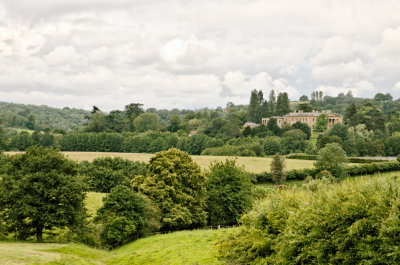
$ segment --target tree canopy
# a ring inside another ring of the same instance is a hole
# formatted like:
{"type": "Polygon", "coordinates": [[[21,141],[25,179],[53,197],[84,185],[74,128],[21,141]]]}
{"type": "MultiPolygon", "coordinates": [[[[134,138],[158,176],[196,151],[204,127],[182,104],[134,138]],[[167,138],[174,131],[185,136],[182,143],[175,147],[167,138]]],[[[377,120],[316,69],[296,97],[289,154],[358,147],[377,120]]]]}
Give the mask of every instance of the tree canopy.
{"type": "Polygon", "coordinates": [[[200,168],[192,159],[188,154],[177,149],[173,148],[167,151],[163,151],[155,154],[150,160],[148,167],[148,172],[146,176],[138,176],[133,179],[132,186],[133,188],[149,197],[161,210],[161,219],[162,229],[167,230],[174,230],[200,227],[206,224],[207,219],[206,206],[206,189],[205,187],[206,179],[200,168]]]}
{"type": "Polygon", "coordinates": [[[227,160],[224,162],[216,162],[210,166],[210,170],[207,174],[207,204],[209,224],[214,226],[217,225],[233,225],[238,223],[239,219],[251,206],[251,181],[247,172],[245,172],[244,168],[237,165],[235,160],[227,160]]]}
{"type": "Polygon", "coordinates": [[[85,191],[85,186],[77,177],[77,167],[76,163],[66,158],[56,150],[36,147],[31,147],[25,153],[15,155],[10,158],[10,163],[7,174],[3,176],[0,182],[0,207],[1,219],[5,221],[9,232],[15,232],[18,238],[24,239],[32,235],[36,235],[37,241],[41,242],[43,238],[43,231],[47,229],[68,227],[73,228],[81,225],[86,216],[86,212],[84,207],[85,191]]]}

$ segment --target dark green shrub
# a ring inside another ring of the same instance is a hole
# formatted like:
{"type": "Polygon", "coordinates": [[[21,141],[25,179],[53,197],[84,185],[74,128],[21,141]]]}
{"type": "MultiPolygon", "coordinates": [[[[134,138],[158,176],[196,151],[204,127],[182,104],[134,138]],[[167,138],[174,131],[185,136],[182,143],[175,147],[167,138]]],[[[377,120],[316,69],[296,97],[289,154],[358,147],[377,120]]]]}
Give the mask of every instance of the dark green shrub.
{"type": "Polygon", "coordinates": [[[158,223],[160,216],[158,210],[156,210],[156,214],[149,215],[153,206],[146,204],[147,200],[142,197],[128,187],[124,186],[115,186],[107,196],[103,198],[103,206],[98,210],[94,221],[101,224],[103,228],[100,235],[102,241],[105,245],[110,246],[130,241],[149,232],[148,229],[148,223],[154,229],[153,231],[157,230],[159,226],[154,227],[154,222],[158,223]]]}
{"type": "Polygon", "coordinates": [[[281,153],[281,147],[280,138],[278,137],[268,137],[263,140],[264,148],[264,153],[267,155],[273,155],[281,153]]]}
{"type": "Polygon", "coordinates": [[[79,164],[79,174],[85,177],[89,186],[91,190],[99,192],[109,192],[110,190],[118,185],[130,186],[130,182],[134,176],[139,175],[144,175],[147,171],[146,164],[142,162],[132,161],[124,159],[118,157],[114,158],[106,157],[100,157],[102,158],[97,158],[91,162],[84,161],[79,164]]]}
{"type": "Polygon", "coordinates": [[[218,147],[208,148],[204,149],[201,155],[205,155],[224,156],[256,156],[256,153],[248,148],[244,146],[220,146],[222,147],[218,147]]]}

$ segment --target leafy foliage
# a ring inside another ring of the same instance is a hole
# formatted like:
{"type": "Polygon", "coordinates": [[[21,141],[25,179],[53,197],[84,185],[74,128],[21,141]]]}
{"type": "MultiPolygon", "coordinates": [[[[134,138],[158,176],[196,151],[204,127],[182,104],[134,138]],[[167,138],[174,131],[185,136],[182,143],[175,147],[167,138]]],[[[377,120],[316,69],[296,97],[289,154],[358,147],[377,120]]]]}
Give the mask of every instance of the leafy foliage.
{"type": "Polygon", "coordinates": [[[285,164],[285,158],[281,156],[277,155],[276,154],[273,158],[273,159],[270,166],[272,175],[272,179],[275,184],[282,184],[282,182],[286,179],[285,164]]]}
{"type": "Polygon", "coordinates": [[[326,130],[327,129],[328,121],[328,117],[325,113],[321,113],[317,118],[315,126],[315,130],[319,131],[321,132],[326,130]]]}
{"type": "Polygon", "coordinates": [[[119,185],[112,189],[110,193],[105,197],[103,199],[103,206],[98,210],[94,221],[102,224],[103,228],[101,234],[101,238],[104,244],[110,246],[123,243],[127,241],[132,241],[135,236],[140,236],[158,229],[159,227],[159,214],[158,209],[153,206],[149,200],[146,200],[128,187],[119,185]]]}
{"type": "Polygon", "coordinates": [[[82,224],[86,215],[84,205],[85,191],[83,183],[76,177],[77,173],[77,167],[75,163],[67,159],[56,150],[32,147],[23,154],[15,155],[11,157],[7,175],[4,175],[0,183],[0,213],[3,215],[1,219],[5,221],[9,232],[15,232],[19,238],[24,239],[32,235],[36,235],[38,242],[42,241],[42,236],[44,229],[51,229],[55,227],[61,228],[66,227],[74,228],[82,224]]]}
{"type": "Polygon", "coordinates": [[[92,191],[103,192],[110,192],[111,189],[119,185],[130,186],[130,181],[137,175],[144,175],[147,171],[145,163],[141,162],[127,160],[118,157],[114,158],[106,157],[97,158],[90,163],[86,161],[79,163],[79,174],[84,176],[89,186],[92,191]]]}
{"type": "Polygon", "coordinates": [[[205,225],[207,220],[206,205],[206,192],[205,185],[206,179],[199,167],[188,154],[177,149],[174,148],[157,153],[152,157],[148,166],[148,171],[146,176],[138,176],[133,179],[132,184],[133,188],[149,197],[161,210],[161,219],[162,229],[167,230],[175,230],[199,227],[205,225]]]}
{"type": "Polygon", "coordinates": [[[233,225],[237,224],[240,217],[244,213],[251,207],[251,186],[252,186],[250,178],[243,168],[236,165],[236,160],[227,160],[224,162],[216,162],[210,166],[210,170],[207,174],[207,195],[208,223],[213,226],[218,225],[233,225]]]}
{"type": "Polygon", "coordinates": [[[256,205],[251,212],[242,218],[242,226],[240,231],[226,236],[219,244],[219,254],[227,263],[242,264],[363,264],[367,263],[376,264],[396,264],[400,262],[400,254],[398,246],[400,223],[399,216],[400,182],[397,177],[390,178],[366,178],[348,181],[337,184],[332,184],[325,179],[313,181],[313,185],[306,184],[300,189],[278,190],[256,205]]]}
{"type": "Polygon", "coordinates": [[[322,149],[318,152],[318,156],[315,165],[316,168],[320,170],[327,170],[332,173],[333,176],[338,177],[342,177],[346,175],[346,169],[347,157],[340,145],[336,143],[331,143],[333,144],[328,144],[322,149]]]}
{"type": "Polygon", "coordinates": [[[42,129],[46,128],[57,129],[62,129],[66,131],[70,131],[75,129],[84,124],[85,120],[85,116],[90,112],[84,110],[65,108],[61,109],[49,107],[44,105],[39,106],[31,105],[16,104],[12,103],[0,102],[0,117],[6,127],[34,129],[42,129]]]}

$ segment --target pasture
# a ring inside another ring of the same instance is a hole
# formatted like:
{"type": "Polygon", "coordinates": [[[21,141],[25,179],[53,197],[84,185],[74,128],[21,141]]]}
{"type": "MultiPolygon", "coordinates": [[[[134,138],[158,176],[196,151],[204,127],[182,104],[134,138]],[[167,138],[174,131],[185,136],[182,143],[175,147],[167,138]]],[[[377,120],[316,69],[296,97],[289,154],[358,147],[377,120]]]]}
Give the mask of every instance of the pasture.
{"type": "Polygon", "coordinates": [[[204,230],[180,231],[168,234],[162,234],[140,239],[124,246],[116,250],[110,251],[94,249],[84,245],[72,243],[65,244],[51,243],[38,244],[34,243],[8,242],[0,242],[0,264],[104,264],[151,264],[155,265],[160,264],[220,264],[215,255],[215,245],[219,238],[233,229],[222,229],[218,230],[204,230]]]}
{"type": "MultiPolygon", "coordinates": [[[[120,153],[98,152],[63,152],[68,158],[78,162],[86,160],[91,161],[99,157],[119,157],[130,160],[135,161],[145,162],[147,163],[154,154],[136,153],[120,153]]],[[[237,161],[239,165],[243,165],[248,172],[256,173],[260,173],[265,171],[269,171],[270,164],[273,158],[265,157],[237,157],[237,161]]],[[[201,156],[193,155],[192,158],[203,170],[207,170],[212,162],[217,161],[224,161],[228,158],[233,158],[235,157],[221,156],[201,156]]],[[[286,168],[287,170],[308,168],[312,168],[314,161],[306,160],[286,159],[286,168]]]]}

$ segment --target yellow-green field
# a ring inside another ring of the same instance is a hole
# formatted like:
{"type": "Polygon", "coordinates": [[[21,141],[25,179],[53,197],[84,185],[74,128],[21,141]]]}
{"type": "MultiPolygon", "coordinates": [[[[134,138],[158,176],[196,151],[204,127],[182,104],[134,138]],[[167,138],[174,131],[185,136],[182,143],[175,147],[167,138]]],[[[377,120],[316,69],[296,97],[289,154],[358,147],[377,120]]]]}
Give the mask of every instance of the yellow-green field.
{"type": "Polygon", "coordinates": [[[216,257],[215,244],[221,236],[235,229],[205,230],[183,231],[149,237],[138,240],[125,246],[113,251],[99,250],[83,245],[71,243],[66,244],[48,243],[41,244],[33,243],[5,242],[0,242],[0,264],[149,264],[156,265],[161,264],[165,265],[194,264],[221,264],[216,257]]]}
{"type": "MultiPolygon", "coordinates": [[[[148,162],[154,154],[135,153],[114,153],[92,152],[63,152],[67,157],[71,159],[79,162],[84,160],[91,161],[96,158],[101,157],[120,157],[134,161],[148,162]]],[[[243,165],[247,171],[254,173],[258,173],[266,171],[269,171],[270,164],[273,158],[261,157],[237,157],[238,164],[243,165]]],[[[193,155],[193,160],[203,169],[207,170],[212,162],[217,161],[224,161],[228,158],[232,158],[233,157],[221,156],[197,156],[193,155]]],[[[303,160],[287,159],[286,164],[287,170],[296,169],[308,168],[312,168],[314,161],[307,160],[303,160]]]]}
{"type": "MultiPolygon", "coordinates": [[[[65,155],[70,159],[78,162],[83,161],[92,161],[99,157],[119,157],[130,160],[134,161],[145,162],[147,163],[154,154],[140,153],[123,153],[101,152],[61,152],[65,155]]],[[[238,164],[243,165],[248,172],[255,173],[259,173],[270,170],[270,165],[273,158],[265,157],[236,157],[237,160],[238,164]]],[[[223,156],[201,156],[193,155],[192,158],[203,170],[207,170],[212,162],[218,161],[224,161],[228,158],[235,158],[235,157],[223,156]]],[[[312,168],[314,161],[308,160],[286,159],[286,170],[312,168]]],[[[5,152],[5,154],[15,154],[21,152],[5,152]]]]}
{"type": "Polygon", "coordinates": [[[97,210],[101,207],[103,203],[102,200],[106,193],[90,192],[88,192],[86,197],[85,202],[88,214],[92,217],[95,215],[97,210]]]}

